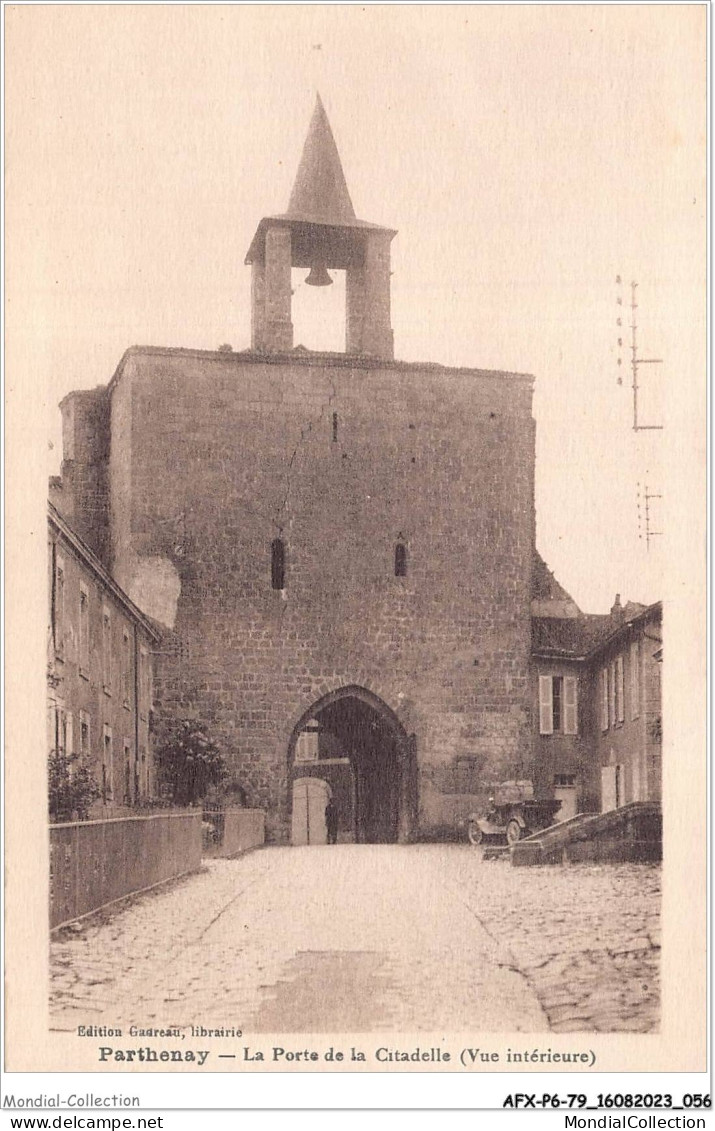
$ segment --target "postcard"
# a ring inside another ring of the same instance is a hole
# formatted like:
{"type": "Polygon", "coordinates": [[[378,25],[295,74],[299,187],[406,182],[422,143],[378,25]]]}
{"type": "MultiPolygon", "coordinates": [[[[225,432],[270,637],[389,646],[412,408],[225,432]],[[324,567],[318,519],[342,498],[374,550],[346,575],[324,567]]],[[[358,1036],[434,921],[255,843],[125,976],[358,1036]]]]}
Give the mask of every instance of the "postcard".
{"type": "Polygon", "coordinates": [[[167,1103],[226,1074],[496,1075],[507,1098],[512,1074],[579,1075],[576,1107],[609,1106],[599,1073],[699,1074],[706,1070],[706,5],[15,5],[6,6],[6,873],[6,1094],[44,1096],[43,1108],[67,1107],[66,1073],[176,1074],[167,1103]]]}

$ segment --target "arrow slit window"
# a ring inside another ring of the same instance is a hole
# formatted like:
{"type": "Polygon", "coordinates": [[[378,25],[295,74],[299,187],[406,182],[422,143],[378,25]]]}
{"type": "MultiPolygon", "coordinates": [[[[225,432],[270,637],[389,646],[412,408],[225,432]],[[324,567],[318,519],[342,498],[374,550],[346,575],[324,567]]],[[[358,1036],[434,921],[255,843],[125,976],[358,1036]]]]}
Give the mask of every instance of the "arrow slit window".
{"type": "Polygon", "coordinates": [[[284,542],[280,539],[274,539],[271,545],[271,582],[273,590],[283,590],[285,587],[285,547],[284,542]]]}

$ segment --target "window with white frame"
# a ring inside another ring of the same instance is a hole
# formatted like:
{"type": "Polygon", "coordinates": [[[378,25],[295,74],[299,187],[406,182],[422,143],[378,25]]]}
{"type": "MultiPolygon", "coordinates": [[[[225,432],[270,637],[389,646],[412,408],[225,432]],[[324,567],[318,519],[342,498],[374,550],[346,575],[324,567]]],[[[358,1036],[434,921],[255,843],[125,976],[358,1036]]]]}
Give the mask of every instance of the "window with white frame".
{"type": "Polygon", "coordinates": [[[75,753],[74,724],[73,714],[70,712],[66,712],[64,718],[64,739],[65,753],[69,758],[73,758],[75,753]]]}
{"type": "Polygon", "coordinates": [[[48,751],[53,752],[56,748],[56,717],[57,705],[56,700],[52,699],[47,702],[47,737],[48,751]]]}
{"type": "Polygon", "coordinates": [[[624,671],[623,656],[619,655],[614,662],[614,720],[616,725],[622,725],[625,719],[624,688],[624,671]]]}
{"type": "Polygon", "coordinates": [[[79,674],[85,678],[89,678],[89,590],[84,583],[80,581],[79,592],[79,674]]]}
{"type": "Polygon", "coordinates": [[[85,760],[89,758],[91,750],[90,717],[89,713],[85,710],[80,710],[79,715],[79,754],[81,759],[85,760]]]}
{"type": "Polygon", "coordinates": [[[319,737],[320,727],[316,719],[309,719],[297,737],[295,748],[295,762],[309,762],[316,761],[319,756],[319,737]]]}
{"type": "Polygon", "coordinates": [[[575,736],[578,732],[578,681],[576,677],[556,675],[540,675],[539,680],[539,710],[540,734],[545,735],[560,733],[575,736]]]}
{"type": "Polygon", "coordinates": [[[101,784],[102,794],[102,798],[105,803],[113,798],[113,741],[112,728],[105,723],[103,733],[102,764],[102,780],[101,784]]]}
{"type": "Polygon", "coordinates": [[[64,752],[68,762],[68,771],[71,778],[76,768],[74,757],[75,752],[74,733],[74,720],[71,712],[64,712],[62,722],[64,752]]]}
{"type": "Polygon", "coordinates": [[[133,798],[133,778],[132,755],[132,744],[130,739],[124,738],[123,744],[124,760],[124,804],[131,806],[133,798]]]}
{"type": "Polygon", "coordinates": [[[608,668],[605,667],[600,670],[600,690],[601,712],[601,730],[606,732],[609,728],[609,683],[608,668]]]}
{"type": "Polygon", "coordinates": [[[630,686],[631,708],[631,718],[634,719],[638,718],[640,713],[640,645],[638,641],[631,643],[630,652],[630,686]]]}
{"type": "Polygon", "coordinates": [[[131,651],[131,639],[128,627],[124,627],[122,637],[122,698],[124,707],[129,709],[131,700],[131,680],[132,674],[131,651]]]}
{"type": "Polygon", "coordinates": [[[64,559],[56,554],[53,582],[53,632],[56,658],[64,659],[65,614],[65,566],[64,559]]]}
{"type": "Polygon", "coordinates": [[[102,675],[103,689],[106,694],[110,695],[112,691],[112,622],[110,609],[107,605],[103,605],[102,610],[102,675]]]}
{"type": "Polygon", "coordinates": [[[71,757],[74,753],[74,741],[73,718],[72,714],[67,712],[62,701],[57,701],[54,705],[54,727],[53,742],[54,750],[59,754],[71,757]]]}
{"type": "Polygon", "coordinates": [[[52,729],[51,746],[53,754],[61,754],[64,752],[63,739],[63,729],[61,723],[62,716],[64,712],[63,704],[56,700],[53,705],[52,714],[52,729]]]}
{"type": "Polygon", "coordinates": [[[152,685],[150,659],[148,649],[142,645],[139,651],[139,712],[142,719],[146,719],[151,708],[152,694],[152,685]]]}

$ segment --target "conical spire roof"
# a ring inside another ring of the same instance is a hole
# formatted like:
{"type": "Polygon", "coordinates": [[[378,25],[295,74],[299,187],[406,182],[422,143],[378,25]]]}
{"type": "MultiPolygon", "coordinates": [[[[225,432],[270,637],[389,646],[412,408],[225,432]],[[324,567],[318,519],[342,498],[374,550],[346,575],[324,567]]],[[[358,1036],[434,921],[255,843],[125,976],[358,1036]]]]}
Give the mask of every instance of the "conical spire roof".
{"type": "Polygon", "coordinates": [[[356,219],[335,141],[321,98],[318,94],[287,211],[287,217],[331,224],[348,224],[356,219]]]}
{"type": "Polygon", "coordinates": [[[287,213],[264,217],[260,222],[245,258],[247,264],[264,262],[266,229],[273,225],[288,226],[293,231],[292,252],[292,266],[311,266],[315,263],[314,242],[320,229],[322,260],[329,266],[339,269],[345,268],[351,257],[348,234],[357,230],[381,232],[394,236],[396,231],[357,218],[350,197],[336,145],[322,102],[318,94],[288,207],[287,213]],[[332,229],[332,235],[326,235],[327,229],[332,229]]]}

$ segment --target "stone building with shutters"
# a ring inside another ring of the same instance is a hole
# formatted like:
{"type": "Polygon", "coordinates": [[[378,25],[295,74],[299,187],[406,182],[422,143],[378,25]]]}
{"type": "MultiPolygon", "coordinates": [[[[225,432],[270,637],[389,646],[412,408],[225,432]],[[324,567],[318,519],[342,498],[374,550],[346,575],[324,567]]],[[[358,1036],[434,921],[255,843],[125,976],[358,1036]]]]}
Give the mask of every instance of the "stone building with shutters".
{"type": "MultiPolygon", "coordinates": [[[[151,717],[154,655],[160,634],[120,588],[90,547],[78,536],[52,502],[48,505],[48,589],[49,595],[48,668],[48,749],[67,758],[70,777],[80,768],[87,768],[97,783],[100,793],[89,814],[94,817],[116,817],[148,801],[156,792],[150,725],[151,717]]],[[[54,501],[61,507],[63,502],[61,490],[55,484],[54,501]]]]}
{"type": "Polygon", "coordinates": [[[562,801],[560,816],[566,818],[578,812],[606,811],[634,801],[660,802],[662,721],[661,714],[662,604],[646,606],[630,601],[623,607],[618,594],[608,615],[584,615],[538,559],[535,572],[532,629],[532,703],[535,720],[533,758],[535,788],[538,796],[554,796],[562,801]]]}
{"type": "Polygon", "coordinates": [[[590,653],[591,693],[594,699],[594,723],[596,762],[600,776],[600,798],[602,810],[617,808],[632,801],[660,802],[662,786],[662,689],[661,680],[663,656],[662,604],[658,602],[646,607],[627,606],[617,610],[617,621],[612,630],[590,653]]]}
{"type": "Polygon", "coordinates": [[[541,702],[535,701],[532,609],[544,567],[535,552],[533,379],[525,374],[395,360],[390,307],[390,249],[396,230],[357,219],[324,107],[318,98],[287,211],[262,218],[245,257],[251,272],[251,347],[240,352],[137,346],[127,349],[108,385],[65,397],[63,482],[73,502],[73,522],[135,604],[163,630],[154,694],[159,732],[191,713],[205,721],[251,805],[266,808],[268,837],[281,842],[319,839],[326,791],[337,801],[340,840],[388,842],[438,835],[484,804],[495,781],[538,775],[533,758],[549,761],[539,784],[552,795],[557,773],[569,774],[571,762],[533,742],[534,719],[549,719],[569,740],[575,712],[571,658],[542,673],[541,702]],[[328,287],[338,271],[345,276],[345,352],[319,352],[294,342],[291,299],[297,285],[328,287]]]}

